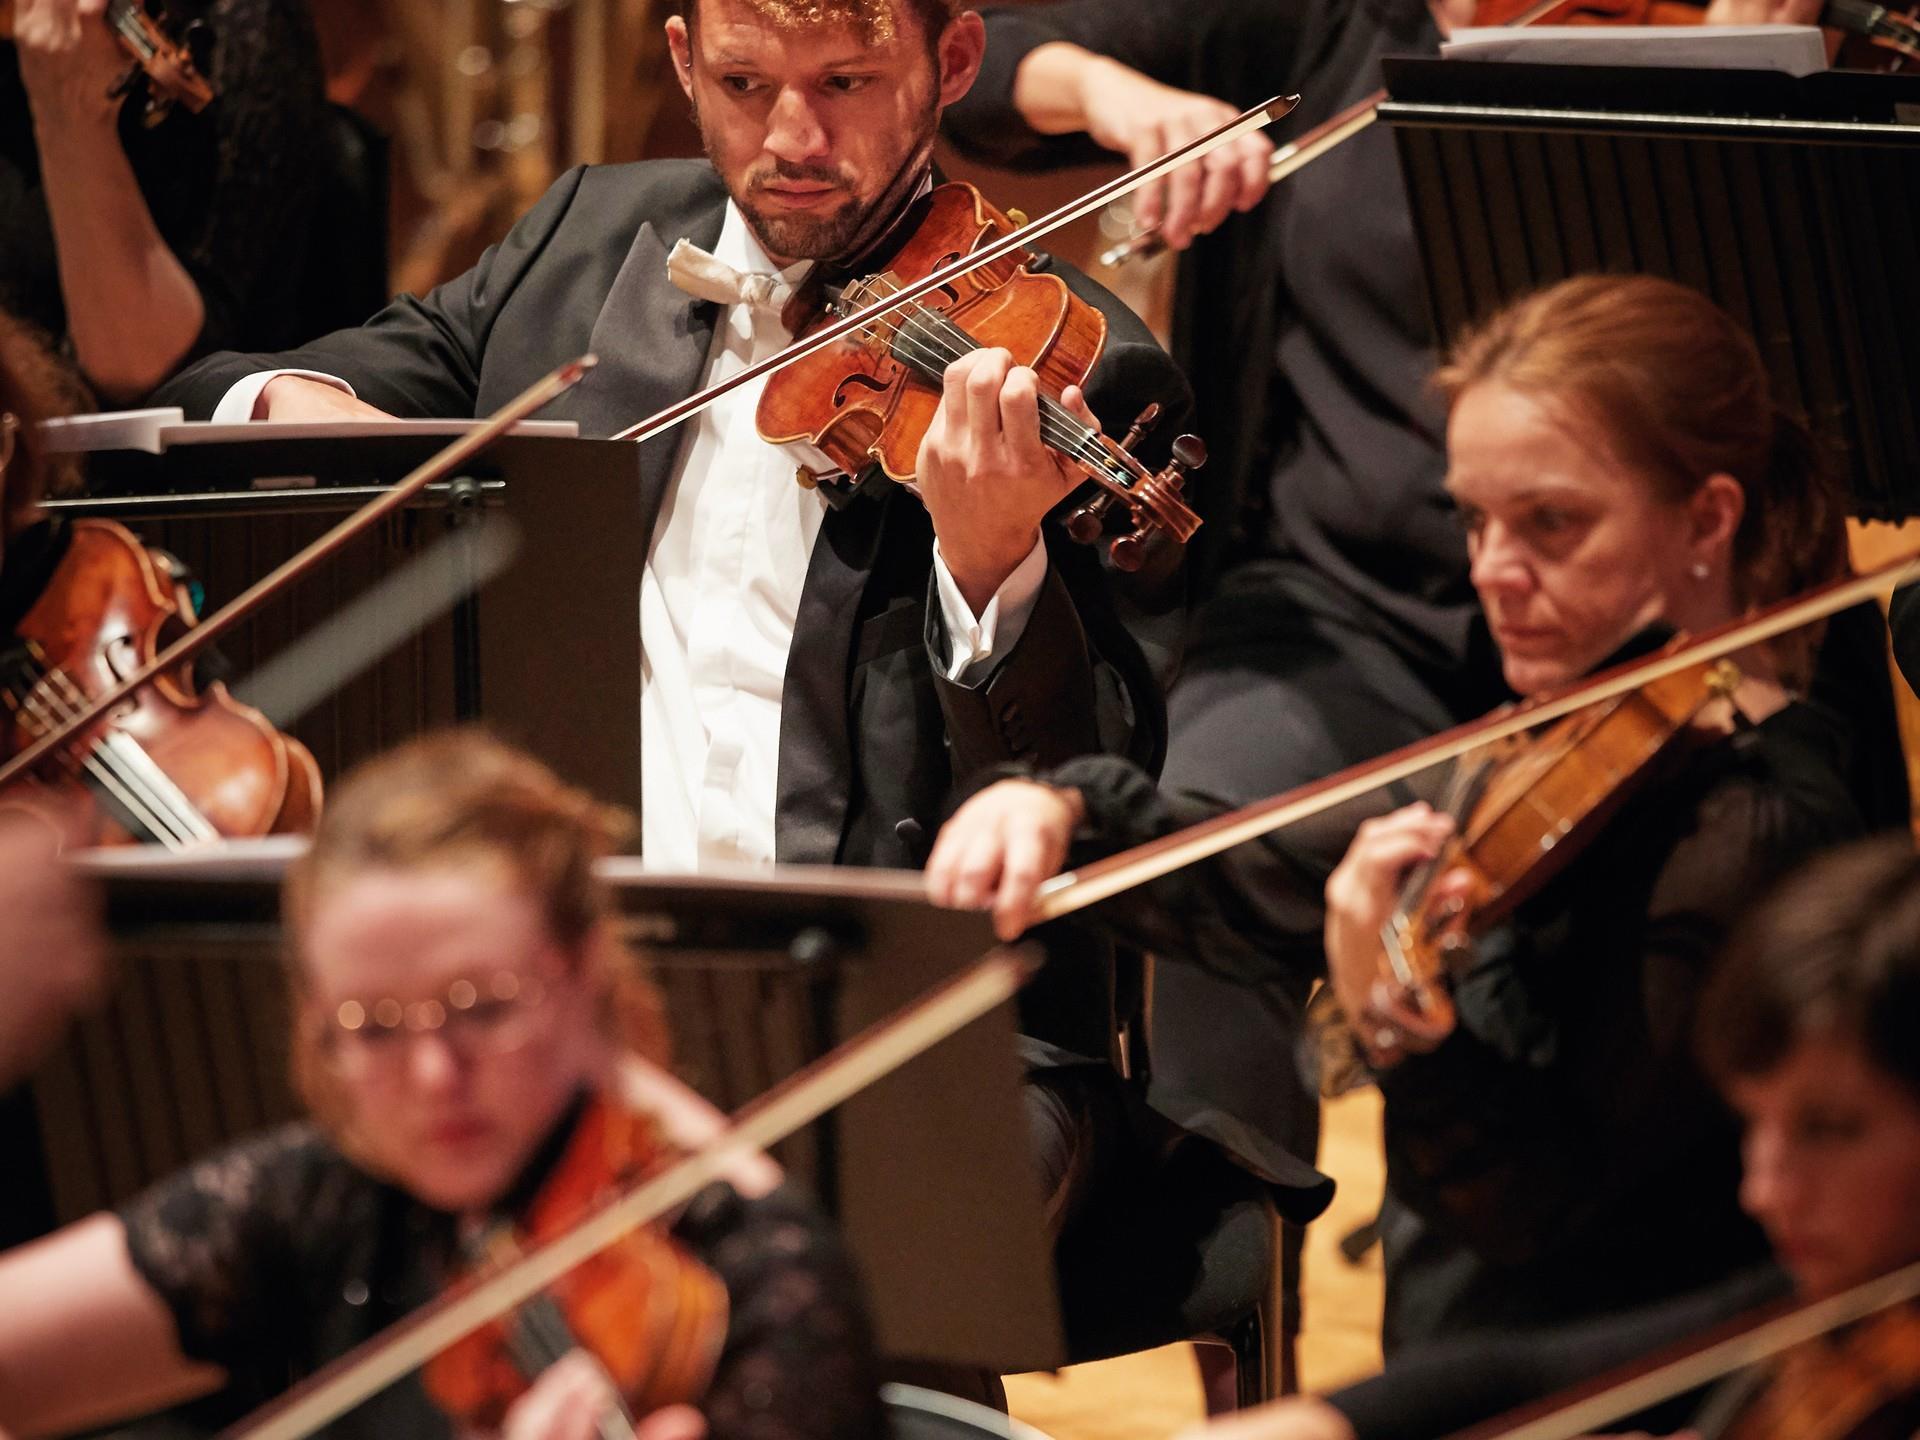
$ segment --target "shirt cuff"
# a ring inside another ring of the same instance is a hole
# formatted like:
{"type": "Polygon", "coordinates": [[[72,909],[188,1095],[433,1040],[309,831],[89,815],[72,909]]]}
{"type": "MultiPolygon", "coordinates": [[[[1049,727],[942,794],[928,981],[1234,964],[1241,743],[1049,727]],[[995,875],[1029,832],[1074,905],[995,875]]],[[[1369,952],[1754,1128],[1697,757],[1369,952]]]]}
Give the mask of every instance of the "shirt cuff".
{"type": "Polygon", "coordinates": [[[934,547],[934,571],[941,619],[947,640],[947,654],[941,667],[945,679],[966,684],[979,675],[987,662],[1014,649],[1030,618],[1047,575],[1048,562],[1043,538],[1037,538],[1030,552],[999,586],[979,617],[975,617],[946,564],[937,540],[934,547]]]}
{"type": "Polygon", "coordinates": [[[352,386],[340,378],[322,373],[299,369],[281,369],[258,372],[245,377],[230,388],[216,406],[210,418],[212,423],[223,424],[251,422],[259,396],[269,382],[278,377],[290,375],[317,381],[340,389],[352,397],[355,393],[352,386]]]}

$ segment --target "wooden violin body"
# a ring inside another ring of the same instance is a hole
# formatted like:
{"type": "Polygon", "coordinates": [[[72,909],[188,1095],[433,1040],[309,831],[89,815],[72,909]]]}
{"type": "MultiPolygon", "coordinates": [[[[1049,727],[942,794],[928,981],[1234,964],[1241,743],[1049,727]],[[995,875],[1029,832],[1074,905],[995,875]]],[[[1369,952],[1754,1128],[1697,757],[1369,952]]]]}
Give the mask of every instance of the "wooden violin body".
{"type": "MultiPolygon", "coordinates": [[[[497,1430],[507,1410],[544,1368],[575,1348],[587,1349],[604,1365],[622,1400],[627,1433],[634,1420],[665,1406],[699,1400],[711,1379],[727,1329],[728,1297],[723,1282],[665,1235],[644,1226],[588,1258],[545,1293],[504,1318],[486,1324],[426,1363],[421,1381],[440,1409],[468,1428],[497,1430]]],[[[524,1248],[563,1234],[607,1198],[644,1176],[660,1159],[649,1123],[631,1112],[598,1100],[587,1105],[567,1149],[515,1232],[492,1232],[483,1246],[489,1260],[509,1262],[524,1248]]]]}
{"type": "MultiPolygon", "coordinates": [[[[0,809],[28,810],[54,826],[68,846],[152,841],[176,847],[218,839],[310,830],[321,805],[321,778],[312,756],[300,742],[278,731],[257,711],[234,700],[218,682],[196,689],[188,665],[157,678],[77,734],[27,776],[0,791],[0,809]]],[[[75,521],[67,552],[40,597],[15,629],[20,646],[0,684],[7,710],[6,753],[15,754],[147,662],[174,636],[196,623],[190,593],[168,564],[113,521],[75,521]]]]}
{"type": "MultiPolygon", "coordinates": [[[[1104,493],[1076,514],[1069,531],[1084,543],[1099,538],[1109,512],[1124,508],[1130,529],[1113,542],[1112,558],[1123,569],[1137,568],[1147,535],[1162,530],[1183,544],[1201,523],[1181,496],[1186,477],[1204,462],[1205,448],[1190,435],[1175,443],[1173,464],[1156,475],[1132,458],[1131,449],[1158,414],[1158,406],[1143,415],[1126,441],[1116,444],[1081,422],[1058,403],[1064,388],[1085,382],[1106,341],[1106,317],[1056,275],[1032,271],[1033,255],[1019,251],[981,266],[928,297],[902,306],[857,335],[802,357],[770,377],[757,410],[758,432],[772,444],[809,442],[850,475],[877,463],[893,480],[912,480],[921,442],[940,404],[946,365],[973,349],[1001,347],[1039,376],[1042,440],[1088,473],[1104,493]]],[[[1016,226],[968,184],[940,185],[918,203],[910,236],[884,272],[859,279],[831,298],[837,313],[851,313],[973,252],[982,242],[1011,232],[1016,226]]]]}
{"type": "Polygon", "coordinates": [[[1654,680],[1633,692],[1567,717],[1535,736],[1519,738],[1485,757],[1478,772],[1463,758],[1464,780],[1457,789],[1460,828],[1438,857],[1413,876],[1382,936],[1392,975],[1436,1029],[1445,1030],[1454,1022],[1447,984],[1470,960],[1473,938],[1502,921],[1560,872],[1654,770],[1657,761],[1694,730],[1707,706],[1728,694],[1739,677],[1726,662],[1709,662],[1654,680]],[[1433,884],[1442,876],[1452,877],[1445,887],[1433,884]]]}

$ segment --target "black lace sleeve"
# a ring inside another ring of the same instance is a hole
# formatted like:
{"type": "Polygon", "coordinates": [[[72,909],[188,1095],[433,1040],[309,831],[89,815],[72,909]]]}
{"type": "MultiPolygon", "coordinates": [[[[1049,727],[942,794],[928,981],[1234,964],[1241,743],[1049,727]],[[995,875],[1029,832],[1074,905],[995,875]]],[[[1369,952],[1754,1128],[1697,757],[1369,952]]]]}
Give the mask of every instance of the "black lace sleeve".
{"type": "Polygon", "coordinates": [[[309,1126],[299,1123],[250,1139],[192,1165],[133,1199],[120,1212],[132,1264],[173,1313],[183,1352],[193,1359],[219,1365],[237,1382],[282,1385],[309,1362],[308,1344],[296,1330],[303,1307],[288,1301],[302,1292],[303,1254],[313,1236],[334,1232],[353,1219],[347,1214],[353,1171],[309,1126]]]}
{"type": "Polygon", "coordinates": [[[814,1206],[789,1186],[758,1200],[744,1201],[729,1186],[715,1185],[694,1199],[674,1234],[726,1282],[731,1306],[728,1334],[715,1377],[703,1404],[711,1440],[865,1440],[881,1433],[877,1377],[872,1336],[858,1279],[836,1235],[814,1206]]]}

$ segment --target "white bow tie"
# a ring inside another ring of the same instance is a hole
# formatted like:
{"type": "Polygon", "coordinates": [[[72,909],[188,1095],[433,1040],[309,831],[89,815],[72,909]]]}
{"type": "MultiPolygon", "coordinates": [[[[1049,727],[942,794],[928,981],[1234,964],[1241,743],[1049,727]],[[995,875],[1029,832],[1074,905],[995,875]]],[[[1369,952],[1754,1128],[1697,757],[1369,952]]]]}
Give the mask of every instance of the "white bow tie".
{"type": "Polygon", "coordinates": [[[668,278],[677,288],[697,298],[725,305],[746,304],[756,310],[780,316],[796,288],[777,273],[752,273],[739,271],[682,237],[674,244],[667,261],[668,278]]]}

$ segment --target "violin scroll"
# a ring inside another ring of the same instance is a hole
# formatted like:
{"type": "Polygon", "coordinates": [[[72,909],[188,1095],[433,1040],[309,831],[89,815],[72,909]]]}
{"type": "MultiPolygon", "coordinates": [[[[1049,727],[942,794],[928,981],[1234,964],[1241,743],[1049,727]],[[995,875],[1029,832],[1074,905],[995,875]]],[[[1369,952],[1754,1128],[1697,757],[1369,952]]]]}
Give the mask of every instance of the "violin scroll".
{"type": "Polygon", "coordinates": [[[1144,563],[1148,539],[1155,530],[1165,530],[1178,544],[1186,544],[1202,523],[1183,498],[1186,477],[1206,464],[1206,445],[1196,435],[1182,434],[1173,442],[1171,463],[1157,474],[1150,474],[1132,458],[1139,442],[1161,416],[1161,405],[1153,402],[1136,418],[1124,439],[1116,444],[1102,436],[1103,443],[1134,472],[1134,484],[1125,487],[1102,475],[1095,474],[1100,493],[1070,513],[1066,521],[1067,532],[1077,543],[1094,544],[1106,533],[1108,518],[1119,506],[1127,507],[1130,528],[1110,542],[1109,557],[1117,569],[1133,573],[1144,563]]]}
{"type": "Polygon", "coordinates": [[[206,33],[204,25],[191,25],[182,41],[173,40],[165,27],[166,15],[156,7],[152,12],[138,0],[109,0],[105,20],[135,63],[111,93],[116,98],[130,93],[143,75],[147,86],[142,121],[150,128],[160,123],[177,103],[196,115],[215,99],[215,90],[202,74],[189,43],[206,33]]]}

